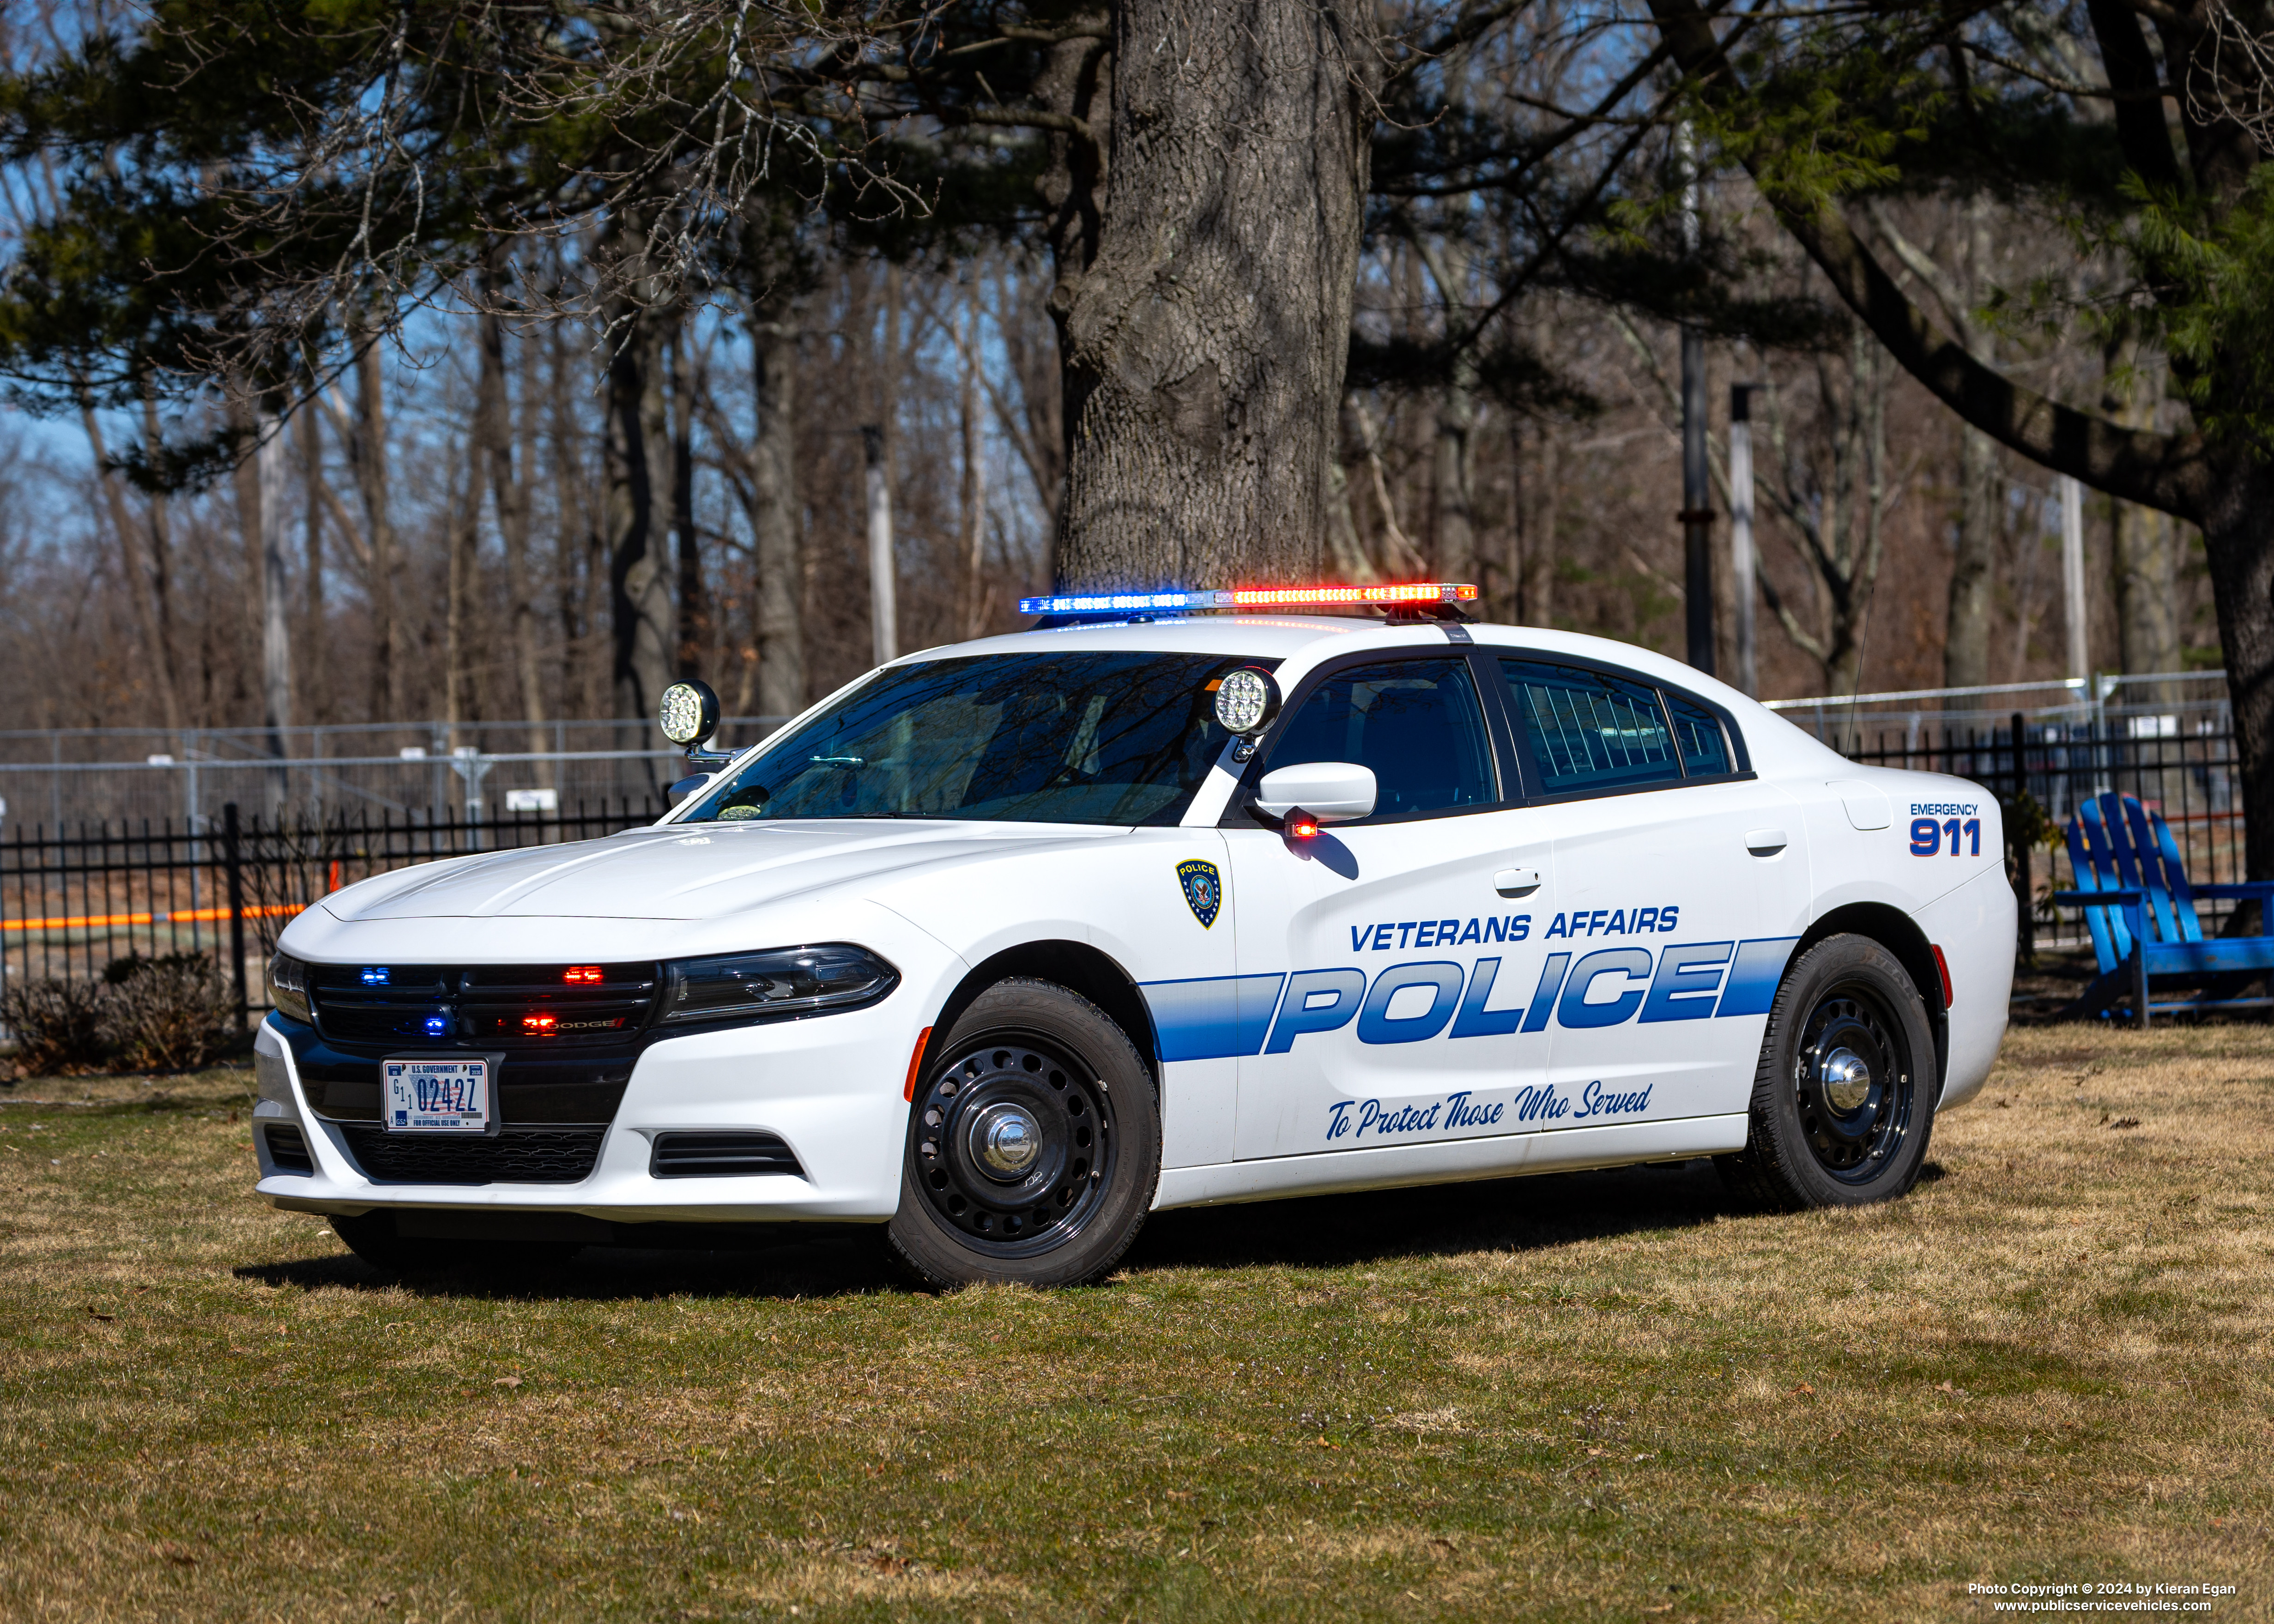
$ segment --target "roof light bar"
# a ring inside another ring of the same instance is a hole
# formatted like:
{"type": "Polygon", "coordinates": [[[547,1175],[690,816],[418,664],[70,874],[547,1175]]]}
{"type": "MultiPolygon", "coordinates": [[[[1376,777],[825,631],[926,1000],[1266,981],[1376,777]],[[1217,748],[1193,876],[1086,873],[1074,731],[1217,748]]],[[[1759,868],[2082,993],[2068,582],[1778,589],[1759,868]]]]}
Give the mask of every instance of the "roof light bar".
{"type": "Polygon", "coordinates": [[[1428,582],[1364,585],[1321,585],[1115,594],[1068,594],[1022,597],[1019,602],[1020,613],[1038,616],[1091,616],[1135,613],[1336,606],[1384,607],[1427,604],[1458,604],[1477,601],[1480,592],[1474,583],[1428,582]]]}

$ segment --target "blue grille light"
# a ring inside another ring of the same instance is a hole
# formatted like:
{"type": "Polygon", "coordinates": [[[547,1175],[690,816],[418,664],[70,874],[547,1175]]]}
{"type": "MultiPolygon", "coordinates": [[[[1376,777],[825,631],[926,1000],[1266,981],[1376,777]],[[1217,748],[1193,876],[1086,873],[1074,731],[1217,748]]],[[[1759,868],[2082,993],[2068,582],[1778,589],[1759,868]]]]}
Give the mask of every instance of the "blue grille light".
{"type": "Polygon", "coordinates": [[[387,986],[389,982],[389,970],[384,967],[365,967],[360,972],[362,983],[366,986],[387,986]]]}
{"type": "Polygon", "coordinates": [[[429,1037],[440,1038],[448,1034],[449,1025],[448,1017],[436,1013],[425,1019],[425,1032],[429,1037]]]}

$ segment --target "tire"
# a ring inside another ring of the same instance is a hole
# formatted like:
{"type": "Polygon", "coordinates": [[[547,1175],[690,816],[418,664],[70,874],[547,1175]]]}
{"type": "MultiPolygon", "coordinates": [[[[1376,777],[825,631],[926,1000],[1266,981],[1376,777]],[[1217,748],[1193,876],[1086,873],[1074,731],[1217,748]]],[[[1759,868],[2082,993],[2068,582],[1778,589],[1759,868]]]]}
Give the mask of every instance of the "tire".
{"type": "Polygon", "coordinates": [[[1000,981],[978,996],[935,1049],[914,1096],[898,1212],[885,1230],[892,1259],[918,1281],[936,1289],[991,1282],[1050,1288],[1090,1282],[1107,1273],[1132,1244],[1151,1206],[1160,1170],[1160,1117],[1154,1079],[1127,1034],[1096,1004],[1056,983],[1021,978],[1000,981]]]}
{"type": "Polygon", "coordinates": [[[1933,1034],[1923,998],[1902,965],[1880,944],[1861,936],[1838,934],[1807,950],[1788,971],[1772,1006],[1751,1097],[1746,1147],[1715,1160],[1731,1192],[1764,1206],[1788,1210],[1856,1207],[1901,1197],[1915,1184],[1927,1153],[1939,1086],[1933,1034]]]}

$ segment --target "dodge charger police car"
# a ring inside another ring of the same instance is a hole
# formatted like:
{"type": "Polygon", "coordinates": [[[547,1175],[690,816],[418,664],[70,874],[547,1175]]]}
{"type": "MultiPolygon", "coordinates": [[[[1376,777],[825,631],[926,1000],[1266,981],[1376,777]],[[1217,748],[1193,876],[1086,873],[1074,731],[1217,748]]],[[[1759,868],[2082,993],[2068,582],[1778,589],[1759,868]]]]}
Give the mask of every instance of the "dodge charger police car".
{"type": "Polygon", "coordinates": [[[1590,636],[1465,620],[1472,587],[1421,585],[1026,599],[1037,628],[911,655],[869,673],[736,756],[709,750],[718,703],[697,683],[665,696],[664,728],[701,769],[660,822],[598,840],[468,856],[375,876],[321,899],[283,932],[258,1048],[258,1192],[275,1206],[327,1215],[350,1247],[387,1267],[478,1254],[501,1240],[632,1243],[689,1226],[817,1221],[879,1225],[901,1261],[930,1282],[1079,1282],[1108,1270],[1156,1209],[1711,1156],[1748,1197],[1790,1207],[1854,1205],[1901,1195],[1916,1179],[1936,1117],[1982,1087],[2006,1024],[2014,916],[1995,799],[1966,781],[1856,765],[1731,688],[1649,651],[1590,636]]]}

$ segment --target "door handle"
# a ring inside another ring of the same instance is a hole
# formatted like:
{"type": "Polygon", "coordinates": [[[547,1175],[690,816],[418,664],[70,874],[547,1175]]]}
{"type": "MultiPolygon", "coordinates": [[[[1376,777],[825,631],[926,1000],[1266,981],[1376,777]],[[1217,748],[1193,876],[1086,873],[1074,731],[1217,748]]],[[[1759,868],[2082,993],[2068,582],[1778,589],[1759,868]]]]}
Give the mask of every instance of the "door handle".
{"type": "Polygon", "coordinates": [[[1540,876],[1536,869],[1527,868],[1502,869],[1494,876],[1495,889],[1502,898],[1519,898],[1539,889],[1541,883],[1540,876]]]}
{"type": "Polygon", "coordinates": [[[1744,837],[1744,843],[1749,853],[1758,857],[1773,856],[1784,850],[1788,844],[1787,832],[1781,829],[1758,829],[1747,831],[1744,837]]]}

